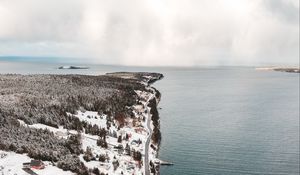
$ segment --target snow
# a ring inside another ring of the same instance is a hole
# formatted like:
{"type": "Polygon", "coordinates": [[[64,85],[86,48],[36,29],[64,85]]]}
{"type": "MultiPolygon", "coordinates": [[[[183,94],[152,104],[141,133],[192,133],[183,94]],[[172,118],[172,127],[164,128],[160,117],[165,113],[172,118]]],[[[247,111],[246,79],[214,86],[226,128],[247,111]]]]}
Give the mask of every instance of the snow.
{"type": "MultiPolygon", "coordinates": [[[[81,121],[85,121],[92,125],[96,125],[100,128],[106,128],[106,118],[107,116],[103,114],[104,115],[99,115],[98,112],[91,111],[87,111],[83,112],[79,110],[78,110],[75,115],[72,116],[78,117],[77,118],[81,121]]],[[[73,114],[68,113],[68,115],[72,115],[73,114]]]]}
{"type": "Polygon", "coordinates": [[[77,131],[73,130],[69,130],[65,129],[62,127],[57,128],[42,124],[39,123],[30,125],[26,124],[24,121],[20,120],[18,120],[21,125],[32,128],[41,129],[45,129],[49,130],[49,131],[54,133],[57,137],[64,138],[66,139],[70,134],[77,134],[77,131]]]}
{"type": "MultiPolygon", "coordinates": [[[[24,154],[18,154],[13,152],[9,152],[0,150],[0,174],[9,175],[29,175],[23,169],[22,171],[23,165],[23,163],[32,161],[31,160],[31,158],[24,154]]],[[[46,161],[43,163],[46,165],[45,169],[39,170],[34,170],[35,173],[42,175],[51,175],[55,174],[64,175],[71,175],[75,174],[69,171],[64,171],[60,169],[55,166],[51,165],[51,163],[46,161]]]]}
{"type": "Polygon", "coordinates": [[[19,155],[13,152],[10,152],[0,151],[0,172],[6,175],[12,175],[16,174],[21,175],[27,175],[27,173],[22,170],[23,167],[22,162],[29,162],[30,160],[30,158],[25,155],[19,155]]]}
{"type": "Polygon", "coordinates": [[[38,170],[34,171],[38,174],[45,175],[55,175],[53,174],[62,175],[73,175],[75,174],[69,171],[63,171],[62,169],[56,168],[58,167],[51,165],[48,161],[46,164],[46,168],[41,170],[38,170]]]}

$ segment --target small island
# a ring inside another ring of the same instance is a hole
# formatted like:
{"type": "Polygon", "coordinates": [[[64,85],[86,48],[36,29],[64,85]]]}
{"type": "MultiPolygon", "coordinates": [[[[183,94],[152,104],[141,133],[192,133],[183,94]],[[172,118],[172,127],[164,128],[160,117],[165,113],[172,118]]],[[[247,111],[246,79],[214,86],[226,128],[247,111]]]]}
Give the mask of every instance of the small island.
{"type": "Polygon", "coordinates": [[[89,67],[83,66],[61,66],[57,69],[89,69],[89,67]]]}

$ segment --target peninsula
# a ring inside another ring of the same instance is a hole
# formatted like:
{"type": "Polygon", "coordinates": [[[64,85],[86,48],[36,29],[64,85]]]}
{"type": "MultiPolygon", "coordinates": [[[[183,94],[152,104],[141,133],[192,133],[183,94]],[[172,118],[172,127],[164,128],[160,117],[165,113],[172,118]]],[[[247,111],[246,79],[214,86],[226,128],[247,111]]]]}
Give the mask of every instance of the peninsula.
{"type": "Polygon", "coordinates": [[[151,86],[154,82],[163,78],[163,74],[140,72],[136,73],[126,72],[118,72],[99,76],[79,75],[15,75],[10,74],[0,75],[0,173],[9,173],[23,174],[27,172],[39,174],[59,174],[106,175],[121,174],[125,175],[138,174],[151,175],[159,174],[159,162],[156,157],[161,138],[157,108],[161,96],[160,92],[151,86]]]}

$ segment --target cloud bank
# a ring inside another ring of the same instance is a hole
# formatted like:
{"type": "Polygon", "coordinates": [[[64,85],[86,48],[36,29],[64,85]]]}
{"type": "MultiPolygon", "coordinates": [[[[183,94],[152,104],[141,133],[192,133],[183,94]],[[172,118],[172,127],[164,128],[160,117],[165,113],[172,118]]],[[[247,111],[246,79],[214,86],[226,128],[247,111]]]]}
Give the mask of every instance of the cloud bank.
{"type": "Polygon", "coordinates": [[[104,64],[178,66],[221,65],[251,65],[274,64],[299,64],[299,0],[293,0],[210,0],[132,0],[122,1],[112,0],[108,1],[100,0],[28,0],[24,1],[14,0],[0,0],[0,55],[20,55],[43,56],[76,57],[88,62],[104,64]]]}

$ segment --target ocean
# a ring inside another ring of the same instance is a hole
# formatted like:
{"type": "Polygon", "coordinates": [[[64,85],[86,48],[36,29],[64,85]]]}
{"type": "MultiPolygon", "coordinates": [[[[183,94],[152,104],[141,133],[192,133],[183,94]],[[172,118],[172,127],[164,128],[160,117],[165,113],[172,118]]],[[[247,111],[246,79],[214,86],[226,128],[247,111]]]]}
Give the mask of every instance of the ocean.
{"type": "Polygon", "coordinates": [[[257,71],[252,67],[210,67],[188,68],[148,67],[138,67],[87,65],[91,69],[65,70],[59,70],[58,67],[64,65],[59,63],[38,63],[13,61],[0,61],[0,73],[41,74],[82,74],[97,75],[117,71],[148,71],[164,73],[165,78],[153,85],[162,93],[162,99],[159,105],[160,111],[162,139],[159,155],[160,160],[172,162],[175,166],[161,166],[161,175],[180,175],[219,174],[226,175],[249,174],[290,174],[299,175],[299,74],[270,71],[257,71]]]}

